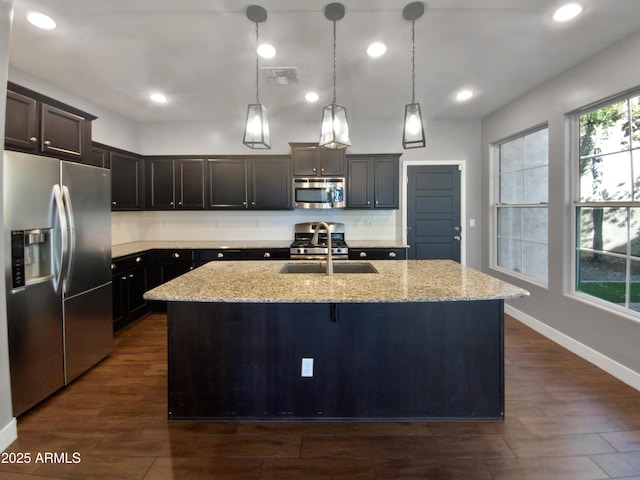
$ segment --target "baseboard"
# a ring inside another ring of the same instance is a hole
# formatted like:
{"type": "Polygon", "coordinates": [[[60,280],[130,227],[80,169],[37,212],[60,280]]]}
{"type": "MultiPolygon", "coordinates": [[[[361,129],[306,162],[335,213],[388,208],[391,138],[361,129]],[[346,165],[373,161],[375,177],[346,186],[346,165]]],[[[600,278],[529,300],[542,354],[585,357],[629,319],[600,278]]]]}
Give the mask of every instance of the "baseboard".
{"type": "Polygon", "coordinates": [[[636,372],[580,342],[557,330],[545,324],[525,313],[505,304],[505,313],[531,328],[537,332],[598,367],[630,386],[640,391],[640,373],[636,372]]]}
{"type": "Polygon", "coordinates": [[[15,417],[13,417],[10,422],[3,427],[0,431],[0,452],[2,452],[17,439],[17,422],[15,417]]]}

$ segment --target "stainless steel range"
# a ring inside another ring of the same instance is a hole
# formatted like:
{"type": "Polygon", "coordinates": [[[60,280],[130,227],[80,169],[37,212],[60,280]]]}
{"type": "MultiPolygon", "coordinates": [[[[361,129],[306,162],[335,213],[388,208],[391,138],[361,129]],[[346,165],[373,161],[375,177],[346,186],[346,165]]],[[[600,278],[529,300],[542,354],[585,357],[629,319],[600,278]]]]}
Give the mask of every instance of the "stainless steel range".
{"type": "MultiPolygon", "coordinates": [[[[308,222],[295,224],[295,230],[294,241],[290,247],[290,259],[324,259],[328,256],[327,234],[326,229],[320,229],[317,244],[312,244],[312,239],[316,230],[317,222],[308,222]]],[[[332,251],[332,255],[334,259],[348,259],[348,246],[344,239],[345,231],[345,225],[342,223],[328,223],[331,237],[332,251]]]]}

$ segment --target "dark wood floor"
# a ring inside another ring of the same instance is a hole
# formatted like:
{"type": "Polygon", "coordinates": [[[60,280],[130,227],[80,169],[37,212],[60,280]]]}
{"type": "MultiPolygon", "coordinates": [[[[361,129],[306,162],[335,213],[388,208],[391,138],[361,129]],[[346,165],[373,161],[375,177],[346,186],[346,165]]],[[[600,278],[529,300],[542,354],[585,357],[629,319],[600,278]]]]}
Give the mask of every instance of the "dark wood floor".
{"type": "MultiPolygon", "coordinates": [[[[117,335],[112,355],[77,381],[18,419],[19,438],[5,452],[30,453],[31,464],[0,463],[0,479],[17,480],[52,478],[89,479],[326,479],[542,479],[640,479],[640,393],[528,329],[513,319],[506,318],[506,420],[502,422],[438,422],[350,423],[334,422],[298,423],[168,423],[166,419],[166,318],[154,313],[117,335]],[[56,462],[44,462],[46,452],[58,454],[56,462]],[[69,463],[59,463],[67,454],[69,463]]],[[[5,454],[1,461],[10,463],[11,457],[5,454]]]]}

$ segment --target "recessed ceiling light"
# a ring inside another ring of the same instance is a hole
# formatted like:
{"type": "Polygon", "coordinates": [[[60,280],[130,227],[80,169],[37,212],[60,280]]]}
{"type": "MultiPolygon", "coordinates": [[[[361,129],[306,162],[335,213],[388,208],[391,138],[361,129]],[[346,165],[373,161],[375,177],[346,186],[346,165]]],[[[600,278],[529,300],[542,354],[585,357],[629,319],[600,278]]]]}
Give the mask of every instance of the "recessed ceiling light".
{"type": "Polygon", "coordinates": [[[305,100],[308,102],[313,103],[319,100],[319,95],[315,92],[307,92],[309,93],[305,94],[305,100]]]}
{"type": "Polygon", "coordinates": [[[33,25],[37,27],[43,29],[48,30],[55,29],[56,25],[55,21],[49,16],[39,12],[31,12],[27,14],[27,20],[33,25]]]}
{"type": "Polygon", "coordinates": [[[565,22],[574,18],[579,15],[582,11],[582,6],[576,3],[569,3],[557,9],[553,15],[553,19],[557,22],[565,22]]]}
{"type": "Polygon", "coordinates": [[[276,54],[276,50],[272,45],[268,44],[262,44],[258,46],[257,51],[258,55],[259,55],[264,58],[273,58],[276,54]]]}
{"type": "Polygon", "coordinates": [[[370,44],[368,48],[367,49],[367,53],[370,57],[375,58],[382,56],[386,52],[387,48],[385,44],[380,42],[375,42],[371,44],[370,44]]]}
{"type": "Polygon", "coordinates": [[[163,104],[167,102],[168,98],[163,94],[159,92],[153,92],[149,94],[149,99],[154,102],[159,104],[163,104]]]}
{"type": "Polygon", "coordinates": [[[474,96],[474,92],[472,90],[468,89],[463,89],[458,92],[455,97],[457,101],[462,102],[466,101],[470,99],[474,96]]]}

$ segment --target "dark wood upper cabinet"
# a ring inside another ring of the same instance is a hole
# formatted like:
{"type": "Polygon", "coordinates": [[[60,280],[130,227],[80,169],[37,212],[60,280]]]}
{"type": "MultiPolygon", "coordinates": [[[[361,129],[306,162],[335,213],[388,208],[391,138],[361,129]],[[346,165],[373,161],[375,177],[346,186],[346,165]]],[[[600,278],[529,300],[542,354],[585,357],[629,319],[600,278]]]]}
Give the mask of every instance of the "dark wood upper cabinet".
{"type": "Polygon", "coordinates": [[[33,91],[9,82],[7,89],[7,98],[5,140],[5,148],[34,153],[38,153],[83,163],[92,164],[91,131],[91,123],[96,117],[33,91]]]}
{"type": "Polygon", "coordinates": [[[90,160],[88,164],[99,167],[110,168],[110,162],[109,149],[98,146],[94,144],[92,147],[90,160]]]}
{"type": "Polygon", "coordinates": [[[39,152],[39,147],[37,109],[37,104],[36,100],[27,96],[9,90],[7,91],[6,110],[5,145],[8,148],[12,147],[27,152],[39,152]]]}
{"type": "Polygon", "coordinates": [[[291,200],[292,186],[290,162],[288,158],[272,158],[258,159],[249,160],[250,186],[250,208],[266,210],[291,209],[292,205],[291,200]]]}
{"type": "Polygon", "coordinates": [[[251,158],[240,158],[208,159],[208,192],[207,196],[208,208],[215,209],[257,209],[268,210],[291,209],[291,176],[290,159],[286,157],[259,156],[251,158]]]}
{"type": "Polygon", "coordinates": [[[317,143],[290,143],[294,176],[344,176],[345,172],[345,149],[328,149],[319,147],[317,143]]]}
{"type": "Polygon", "coordinates": [[[112,151],[109,154],[111,168],[112,190],[112,210],[142,210],[144,207],[144,158],[131,154],[112,151]]]}
{"type": "Polygon", "coordinates": [[[205,191],[205,159],[162,159],[147,159],[146,166],[146,208],[154,210],[193,209],[205,209],[204,195],[205,191]]]}
{"type": "Polygon", "coordinates": [[[243,209],[247,208],[248,181],[247,168],[247,159],[209,159],[207,162],[207,178],[208,182],[207,195],[207,207],[211,209],[243,209]]]}
{"type": "Polygon", "coordinates": [[[399,154],[381,155],[348,155],[347,160],[347,208],[366,208],[399,209],[399,154]]]}

